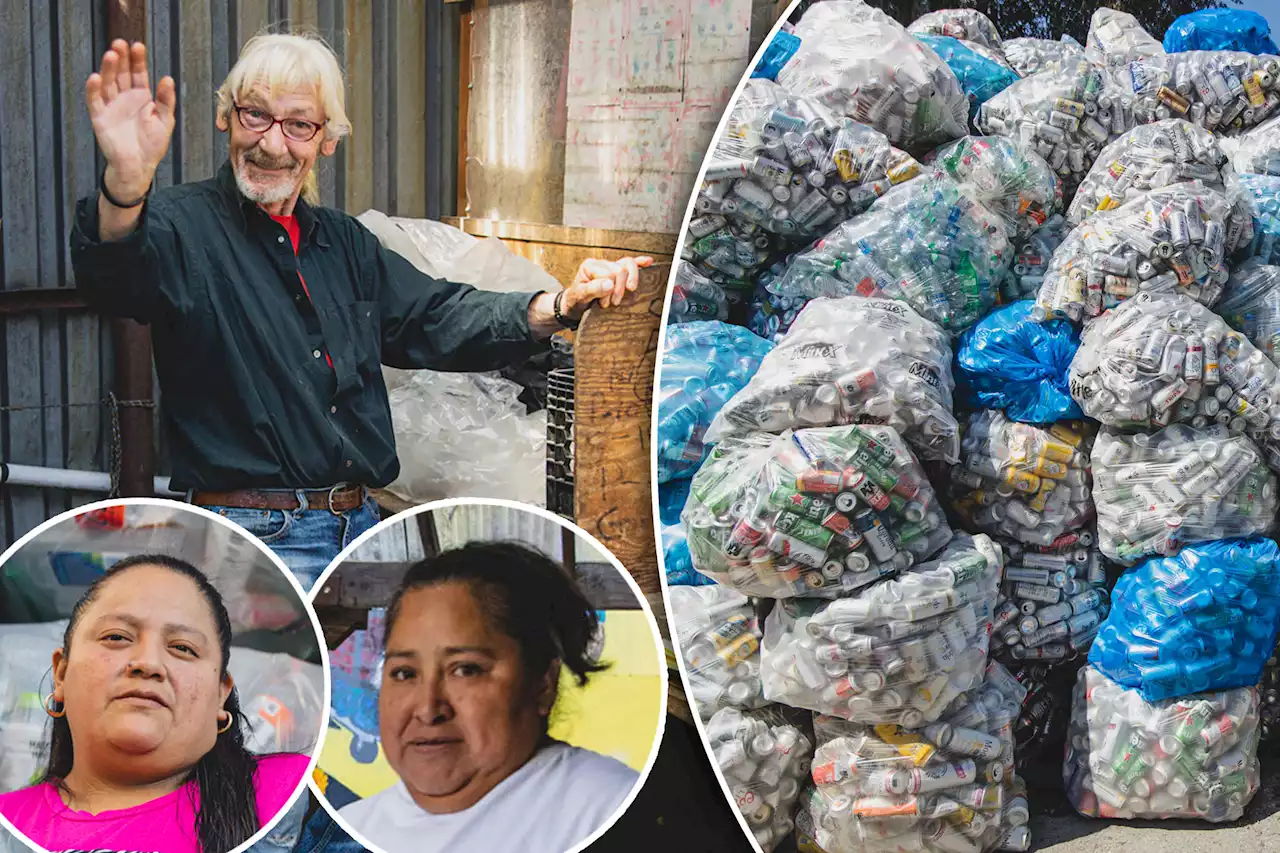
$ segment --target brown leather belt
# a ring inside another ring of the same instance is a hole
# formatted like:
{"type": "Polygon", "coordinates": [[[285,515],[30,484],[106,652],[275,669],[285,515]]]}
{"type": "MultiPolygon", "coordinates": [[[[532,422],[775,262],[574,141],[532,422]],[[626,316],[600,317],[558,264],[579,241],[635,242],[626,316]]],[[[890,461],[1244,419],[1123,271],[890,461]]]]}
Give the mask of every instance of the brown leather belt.
{"type": "MultiPolygon", "coordinates": [[[[238,490],[227,492],[198,492],[193,495],[192,503],[202,506],[222,506],[235,508],[294,511],[300,508],[296,492],[281,490],[238,490]]],[[[304,490],[308,509],[324,509],[336,514],[348,512],[359,508],[367,498],[368,493],[364,485],[338,486],[324,490],[304,490]]]]}

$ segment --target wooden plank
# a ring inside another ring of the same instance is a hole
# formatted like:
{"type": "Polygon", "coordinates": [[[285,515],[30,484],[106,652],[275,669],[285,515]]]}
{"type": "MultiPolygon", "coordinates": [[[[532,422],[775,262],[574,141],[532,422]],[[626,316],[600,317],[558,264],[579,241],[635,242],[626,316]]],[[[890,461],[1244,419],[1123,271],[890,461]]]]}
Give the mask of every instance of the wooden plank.
{"type": "MultiPolygon", "coordinates": [[[[238,51],[231,45],[231,12],[227,3],[215,2],[211,6],[210,29],[211,71],[211,81],[213,90],[221,86],[238,56],[238,51]]],[[[214,121],[216,113],[216,99],[211,94],[206,102],[204,112],[207,118],[212,141],[212,168],[215,172],[229,156],[229,134],[218,130],[214,121]]]]}
{"type": "MultiPolygon", "coordinates": [[[[41,402],[41,353],[40,320],[37,315],[6,318],[5,355],[8,377],[8,406],[38,406],[41,402]]],[[[41,465],[43,461],[43,437],[39,410],[8,413],[7,461],[22,464],[41,465]]],[[[11,508],[11,535],[15,539],[29,531],[47,518],[42,490],[34,488],[12,488],[5,501],[11,508]]]]}
{"type": "Polygon", "coordinates": [[[319,32],[320,24],[318,5],[317,0],[289,0],[287,22],[293,31],[305,30],[313,33],[319,32]]]}
{"type": "Polygon", "coordinates": [[[345,162],[346,168],[345,197],[340,200],[345,210],[353,215],[357,215],[373,207],[373,92],[374,88],[372,46],[373,10],[372,0],[346,0],[345,19],[347,37],[346,41],[347,109],[353,132],[345,143],[346,151],[345,162]]]}
{"type": "Polygon", "coordinates": [[[466,216],[469,212],[467,197],[468,120],[470,105],[470,94],[472,87],[472,53],[476,8],[487,8],[487,0],[475,0],[474,5],[468,6],[462,15],[459,29],[458,70],[459,85],[458,90],[457,128],[458,150],[457,162],[456,213],[461,216],[466,216]]]}
{"type": "MultiPolygon", "coordinates": [[[[163,76],[173,76],[176,83],[180,83],[180,69],[175,67],[173,59],[173,32],[170,5],[166,2],[150,2],[148,10],[148,61],[153,89],[163,76]]],[[[172,135],[169,148],[156,172],[155,185],[158,189],[183,181],[180,168],[181,147],[182,143],[180,125],[192,105],[181,97],[179,90],[176,120],[179,124],[172,135]]],[[[100,55],[95,59],[94,68],[98,67],[100,60],[100,55]]]]}
{"type": "Polygon", "coordinates": [[[209,4],[202,2],[181,3],[178,31],[181,39],[181,77],[179,81],[179,100],[184,108],[178,118],[178,125],[182,134],[181,167],[182,182],[201,181],[214,174],[211,120],[211,95],[215,86],[212,73],[212,22],[209,4]]]}
{"type": "Polygon", "coordinates": [[[236,10],[236,40],[234,48],[237,55],[243,46],[249,39],[266,31],[271,21],[270,9],[267,0],[238,0],[236,10]]]}
{"type": "Polygon", "coordinates": [[[392,158],[391,140],[394,136],[397,119],[393,109],[394,91],[398,85],[397,41],[394,37],[397,7],[395,3],[381,3],[374,6],[372,22],[372,90],[373,94],[372,135],[372,206],[391,215],[395,215],[396,179],[395,163],[392,158]]]}
{"type": "MultiPolygon", "coordinates": [[[[428,38],[426,9],[422,3],[399,3],[392,37],[395,45],[394,99],[391,111],[394,118],[394,136],[390,139],[394,168],[394,209],[398,216],[424,218],[428,215],[427,186],[428,144],[426,47],[428,38]]],[[[438,77],[435,88],[439,88],[438,77]]]]}
{"type": "Polygon", "coordinates": [[[574,246],[611,248],[652,255],[675,255],[677,235],[619,230],[459,217],[441,217],[442,221],[475,236],[545,243],[553,243],[574,246]]]}
{"type": "MultiPolygon", "coordinates": [[[[341,45],[344,38],[341,29],[341,16],[342,4],[341,0],[318,0],[317,5],[318,31],[338,58],[340,66],[344,66],[341,45]]],[[[335,207],[340,196],[338,186],[342,169],[344,151],[332,157],[320,159],[317,166],[322,206],[335,207]]]]}
{"type": "Polygon", "coordinates": [[[670,265],[664,262],[642,272],[640,287],[617,308],[607,311],[588,311],[579,330],[575,350],[575,521],[622,562],[644,593],[660,589],[651,507],[650,422],[653,378],[658,348],[658,334],[670,265]]]}

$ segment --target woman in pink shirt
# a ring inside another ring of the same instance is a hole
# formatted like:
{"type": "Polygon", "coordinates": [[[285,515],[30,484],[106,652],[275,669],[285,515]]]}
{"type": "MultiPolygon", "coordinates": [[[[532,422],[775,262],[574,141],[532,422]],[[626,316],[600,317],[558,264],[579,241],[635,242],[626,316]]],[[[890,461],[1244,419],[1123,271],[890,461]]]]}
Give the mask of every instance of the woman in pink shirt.
{"type": "Polygon", "coordinates": [[[310,761],[305,754],[252,755],[244,746],[243,721],[233,680],[228,670],[232,637],[229,615],[219,593],[198,569],[173,557],[146,555],[122,560],[88,589],[73,610],[61,647],[53,653],[53,690],[44,704],[52,720],[48,765],[36,785],[0,796],[0,813],[30,841],[48,850],[121,850],[154,853],[227,853],[275,821],[298,790],[310,761]]]}

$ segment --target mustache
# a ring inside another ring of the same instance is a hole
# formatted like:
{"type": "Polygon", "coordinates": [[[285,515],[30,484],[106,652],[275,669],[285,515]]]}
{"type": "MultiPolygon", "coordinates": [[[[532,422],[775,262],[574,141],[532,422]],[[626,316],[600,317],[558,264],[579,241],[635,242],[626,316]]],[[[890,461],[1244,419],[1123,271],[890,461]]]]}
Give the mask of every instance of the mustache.
{"type": "Polygon", "coordinates": [[[300,163],[294,157],[274,158],[256,147],[245,152],[243,156],[244,160],[265,169],[295,169],[300,163]]]}

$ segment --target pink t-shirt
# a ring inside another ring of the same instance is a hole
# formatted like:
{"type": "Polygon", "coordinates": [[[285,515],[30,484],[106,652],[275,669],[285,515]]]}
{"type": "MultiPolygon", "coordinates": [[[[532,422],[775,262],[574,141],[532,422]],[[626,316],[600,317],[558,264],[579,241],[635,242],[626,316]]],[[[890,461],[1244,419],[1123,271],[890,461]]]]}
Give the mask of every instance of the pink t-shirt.
{"type": "MultiPolygon", "coordinates": [[[[31,840],[47,850],[111,850],[147,853],[201,853],[194,827],[196,815],[189,790],[192,782],[174,792],[134,807],[95,814],[68,809],[51,782],[0,795],[0,813],[31,840]]],[[[307,755],[277,754],[259,757],[255,782],[257,810],[261,823],[272,820],[287,803],[311,761],[307,755]]]]}

